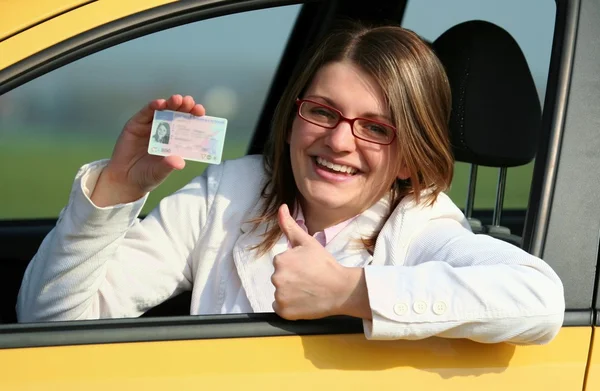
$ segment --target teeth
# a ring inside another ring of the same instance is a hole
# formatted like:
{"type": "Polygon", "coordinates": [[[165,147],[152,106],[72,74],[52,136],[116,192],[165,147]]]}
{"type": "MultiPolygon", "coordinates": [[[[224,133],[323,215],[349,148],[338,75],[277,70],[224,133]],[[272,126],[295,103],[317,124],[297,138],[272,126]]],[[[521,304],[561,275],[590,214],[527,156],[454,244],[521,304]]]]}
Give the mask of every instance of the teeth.
{"type": "Polygon", "coordinates": [[[317,157],[316,160],[318,164],[326,167],[335,171],[346,173],[353,175],[357,171],[355,168],[343,165],[334,164],[334,163],[327,161],[321,157],[317,157]]]}

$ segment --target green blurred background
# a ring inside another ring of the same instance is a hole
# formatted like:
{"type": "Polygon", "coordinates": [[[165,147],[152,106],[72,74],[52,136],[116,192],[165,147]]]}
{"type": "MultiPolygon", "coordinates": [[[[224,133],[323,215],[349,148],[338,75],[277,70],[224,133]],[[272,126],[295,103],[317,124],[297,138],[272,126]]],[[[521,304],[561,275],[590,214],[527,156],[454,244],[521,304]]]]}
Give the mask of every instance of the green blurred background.
{"type": "MultiPolygon", "coordinates": [[[[92,161],[110,157],[113,146],[111,142],[103,141],[91,142],[83,140],[78,141],[70,139],[61,140],[56,138],[37,141],[12,139],[9,148],[5,149],[0,159],[3,169],[0,173],[0,182],[3,186],[0,192],[1,219],[26,219],[56,217],[62,208],[66,205],[74,176],[81,165],[92,161]]],[[[527,206],[532,170],[532,164],[524,167],[509,169],[505,203],[505,209],[523,209],[527,206]]],[[[206,164],[194,162],[187,162],[185,170],[175,172],[157,189],[152,192],[143,210],[143,214],[147,214],[165,196],[170,194],[183,186],[194,177],[201,174],[205,170],[206,164]]],[[[494,205],[498,170],[480,166],[476,194],[476,209],[491,209],[494,205]]],[[[455,177],[449,195],[462,209],[466,197],[469,169],[467,164],[457,163],[455,177]]],[[[226,141],[224,160],[246,155],[246,144],[226,141]]]]}

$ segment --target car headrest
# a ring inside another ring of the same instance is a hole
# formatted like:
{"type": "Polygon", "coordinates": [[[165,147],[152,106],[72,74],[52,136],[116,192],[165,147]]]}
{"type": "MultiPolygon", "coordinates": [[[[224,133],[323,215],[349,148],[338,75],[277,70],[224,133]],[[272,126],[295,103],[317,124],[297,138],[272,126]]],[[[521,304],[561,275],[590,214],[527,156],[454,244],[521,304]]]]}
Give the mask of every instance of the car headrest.
{"type": "Polygon", "coordinates": [[[496,167],[511,167],[526,164],[534,158],[537,146],[538,134],[541,124],[541,108],[533,79],[525,58],[517,43],[507,31],[491,23],[482,21],[469,21],[453,27],[440,36],[433,44],[433,48],[446,68],[452,92],[452,109],[450,123],[450,136],[456,160],[480,165],[496,167]]]}

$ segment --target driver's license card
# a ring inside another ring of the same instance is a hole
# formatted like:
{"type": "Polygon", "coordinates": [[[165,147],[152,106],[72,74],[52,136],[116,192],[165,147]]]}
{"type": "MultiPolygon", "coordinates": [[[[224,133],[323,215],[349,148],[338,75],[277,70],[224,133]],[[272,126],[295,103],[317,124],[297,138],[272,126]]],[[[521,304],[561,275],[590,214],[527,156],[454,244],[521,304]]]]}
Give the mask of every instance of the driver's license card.
{"type": "Polygon", "coordinates": [[[177,155],[187,160],[216,164],[221,162],[227,124],[227,119],[207,116],[195,116],[190,114],[167,110],[155,111],[148,148],[148,154],[163,156],[177,155]]]}

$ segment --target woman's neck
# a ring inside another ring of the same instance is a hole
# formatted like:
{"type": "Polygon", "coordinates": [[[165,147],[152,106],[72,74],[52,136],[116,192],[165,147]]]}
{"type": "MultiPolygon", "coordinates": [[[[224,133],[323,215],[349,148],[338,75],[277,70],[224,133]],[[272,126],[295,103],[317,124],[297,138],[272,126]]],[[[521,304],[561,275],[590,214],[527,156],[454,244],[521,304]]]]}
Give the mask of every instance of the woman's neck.
{"type": "Polygon", "coordinates": [[[310,235],[313,235],[317,232],[323,231],[327,228],[331,227],[350,219],[361,212],[354,213],[345,208],[333,209],[314,208],[307,204],[306,202],[300,201],[300,204],[304,218],[305,224],[310,235]]]}

